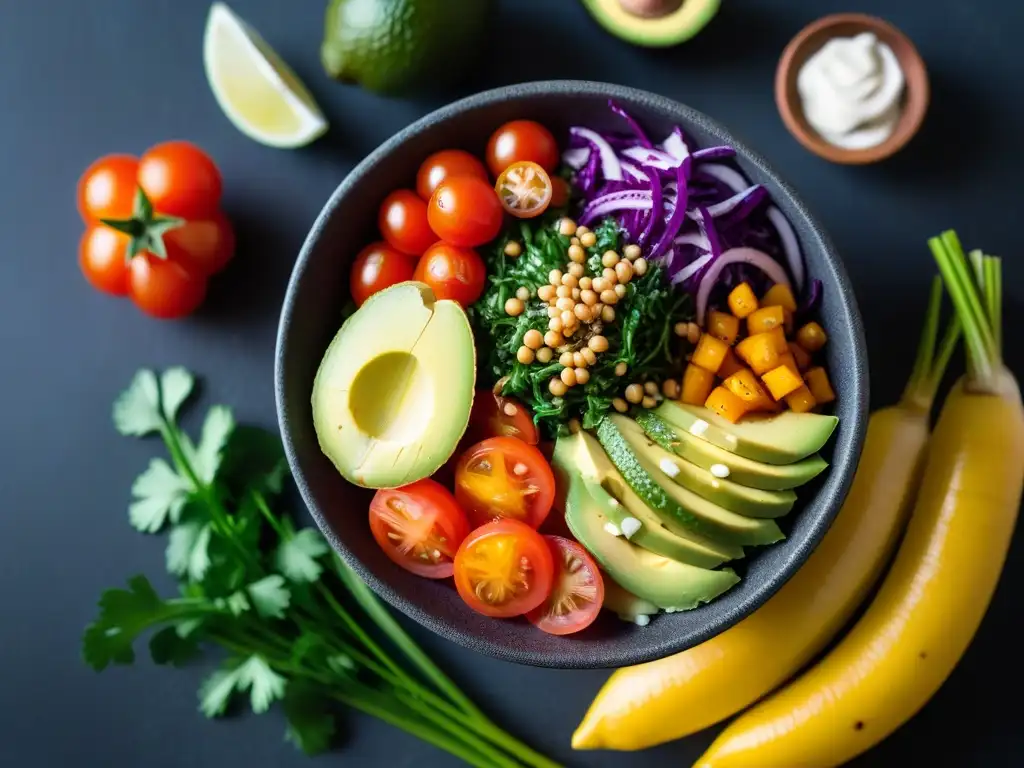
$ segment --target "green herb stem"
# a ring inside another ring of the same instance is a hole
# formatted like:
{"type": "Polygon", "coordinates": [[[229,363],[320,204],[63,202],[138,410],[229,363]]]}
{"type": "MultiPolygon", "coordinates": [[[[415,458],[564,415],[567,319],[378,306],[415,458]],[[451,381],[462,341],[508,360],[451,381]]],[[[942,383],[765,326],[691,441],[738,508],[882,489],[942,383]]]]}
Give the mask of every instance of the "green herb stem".
{"type": "Polygon", "coordinates": [[[926,412],[931,409],[939,385],[960,337],[960,326],[955,316],[949,324],[936,353],[936,347],[942,302],[943,288],[941,277],[936,276],[933,281],[927,310],[912,372],[901,399],[904,406],[911,406],[926,412]]]}

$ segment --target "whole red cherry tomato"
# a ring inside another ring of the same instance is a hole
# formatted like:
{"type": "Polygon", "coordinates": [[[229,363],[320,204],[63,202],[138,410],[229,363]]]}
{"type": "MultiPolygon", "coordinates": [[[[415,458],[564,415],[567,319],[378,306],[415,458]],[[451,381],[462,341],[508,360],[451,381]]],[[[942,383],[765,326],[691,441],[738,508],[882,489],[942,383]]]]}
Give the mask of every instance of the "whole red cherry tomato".
{"type": "Polygon", "coordinates": [[[426,283],[433,291],[437,299],[451,299],[466,307],[476,301],[483,292],[486,278],[486,268],[482,259],[475,251],[469,248],[462,248],[443,242],[439,242],[428,248],[417,264],[413,279],[426,283]]]}
{"type": "Polygon", "coordinates": [[[432,230],[428,221],[427,204],[412,190],[397,190],[386,197],[380,209],[378,221],[380,231],[385,240],[396,249],[403,253],[418,257],[433,243],[437,240],[437,236],[432,230]]]}
{"type": "Polygon", "coordinates": [[[428,205],[428,218],[430,226],[440,239],[457,246],[474,247],[482,245],[497,237],[503,222],[503,209],[496,193],[489,183],[477,177],[465,176],[448,179],[435,188],[428,205]]]}
{"type": "Polygon", "coordinates": [[[437,186],[447,179],[462,176],[475,176],[485,181],[489,181],[487,170],[479,159],[473,155],[463,150],[454,149],[440,151],[428,157],[420,167],[417,176],[417,192],[423,200],[428,201],[437,186]]]}
{"type": "Polygon", "coordinates": [[[523,161],[535,162],[550,174],[554,172],[559,162],[558,146],[553,134],[541,124],[530,120],[515,120],[501,126],[492,135],[487,145],[486,156],[488,166],[495,177],[499,175],[512,163],[523,161]]]}
{"type": "Polygon", "coordinates": [[[354,300],[359,307],[371,296],[377,292],[397,283],[413,279],[415,264],[411,259],[384,242],[375,242],[364,248],[357,256],[353,264],[350,279],[350,289],[354,300]]]}

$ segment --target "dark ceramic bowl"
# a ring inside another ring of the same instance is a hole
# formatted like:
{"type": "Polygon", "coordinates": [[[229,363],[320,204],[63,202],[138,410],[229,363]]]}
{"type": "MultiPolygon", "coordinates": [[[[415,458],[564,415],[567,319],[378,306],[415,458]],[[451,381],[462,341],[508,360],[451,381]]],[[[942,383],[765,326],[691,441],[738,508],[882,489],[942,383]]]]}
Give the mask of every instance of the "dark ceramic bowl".
{"type": "Polygon", "coordinates": [[[840,258],[806,208],[761,158],[710,118],[685,106],[650,93],[602,83],[557,81],[522,84],[478,94],[433,112],[385,142],[343,179],[316,221],[295,264],[280,319],[276,358],[276,398],[283,440],[297,485],[316,522],[337,551],[384,600],[441,636],[501,659],[542,666],[566,668],[618,667],[656,659],[693,646],[725,630],[760,606],[797,570],[823,536],[844,499],[858,460],[866,423],[868,378],[862,324],[851,287],[840,258]],[[581,124],[596,128],[623,128],[606,106],[609,96],[620,102],[655,136],[665,135],[677,123],[703,146],[728,144],[736,148],[738,167],[753,181],[763,183],[797,230],[809,276],[823,282],[822,320],[831,337],[826,356],[838,396],[835,412],[841,420],[825,454],[832,467],[813,484],[800,489],[798,505],[785,520],[788,539],[770,547],[749,550],[749,558],[736,564],[744,577],[740,584],[712,603],[693,611],[659,616],[644,628],[604,615],[586,631],[563,638],[543,633],[523,620],[495,620],[476,614],[463,603],[448,580],[439,582],[417,577],[388,561],[373,539],[367,521],[367,506],[373,492],[349,485],[320,451],[313,426],[310,399],[314,376],[325,348],[339,327],[342,308],[349,296],[347,285],[351,260],[364,244],[376,238],[377,206],[392,189],[413,186],[417,167],[429,153],[454,146],[481,153],[492,130],[515,117],[539,120],[561,137],[570,125],[581,124]]]}

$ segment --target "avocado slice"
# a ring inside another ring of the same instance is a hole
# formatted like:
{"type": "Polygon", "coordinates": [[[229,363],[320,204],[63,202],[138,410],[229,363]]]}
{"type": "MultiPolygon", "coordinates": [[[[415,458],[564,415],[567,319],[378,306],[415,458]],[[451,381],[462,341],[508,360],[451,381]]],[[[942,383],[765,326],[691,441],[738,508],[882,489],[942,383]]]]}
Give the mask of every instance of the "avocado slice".
{"type": "Polygon", "coordinates": [[[647,47],[667,47],[686,41],[698,33],[716,14],[720,6],[720,0],[582,0],[585,6],[598,23],[611,33],[630,43],[647,47]]]}
{"type": "Polygon", "coordinates": [[[475,351],[468,319],[458,302],[436,299],[428,285],[410,281],[395,285],[370,297],[342,326],[327,349],[315,377],[312,394],[313,421],[321,449],[345,478],[356,485],[373,488],[397,487],[431,475],[449,459],[468,424],[474,393],[475,351]]]}
{"type": "Polygon", "coordinates": [[[618,423],[621,434],[638,455],[642,454],[675,483],[728,510],[748,517],[765,518],[776,518],[785,515],[792,509],[797,497],[793,491],[769,491],[750,488],[728,480],[729,470],[724,467],[718,469],[718,476],[667,451],[646,435],[638,423],[624,417],[613,417],[618,423]]]}
{"type": "Polygon", "coordinates": [[[574,434],[559,436],[552,460],[557,485],[565,488],[573,478],[585,484],[594,498],[608,498],[608,505],[601,510],[610,522],[610,536],[617,532],[635,544],[657,554],[702,568],[713,568],[728,560],[739,559],[744,556],[742,548],[735,545],[724,545],[697,534],[672,520],[664,521],[647,507],[626,482],[595,438],[586,432],[581,431],[574,434]]]}
{"type": "Polygon", "coordinates": [[[621,620],[641,626],[646,626],[649,622],[651,617],[660,611],[659,607],[653,603],[630,592],[613,580],[608,574],[604,572],[603,577],[605,591],[602,608],[613,613],[621,620]]]}
{"type": "Polygon", "coordinates": [[[783,490],[795,488],[807,483],[827,468],[828,464],[818,453],[791,464],[776,465],[755,461],[727,451],[678,427],[674,427],[652,411],[641,410],[635,418],[647,435],[665,449],[690,462],[710,471],[718,465],[727,469],[729,479],[745,486],[767,490],[783,490]]]}
{"type": "Polygon", "coordinates": [[[779,465],[802,460],[819,451],[829,439],[838,422],[836,416],[787,411],[772,415],[749,415],[734,424],[703,407],[666,400],[654,412],[669,423],[732,453],[757,461],[779,465]]]}
{"type": "Polygon", "coordinates": [[[611,497],[598,486],[589,486],[601,495],[594,498],[578,474],[570,479],[565,508],[565,519],[573,535],[593,556],[604,570],[624,589],[662,609],[675,611],[692,609],[717,597],[739,582],[739,578],[732,569],[712,570],[699,568],[660,556],[632,544],[623,537],[610,535],[604,528],[609,521],[603,511],[608,508],[611,497]]]}
{"type": "Polygon", "coordinates": [[[665,474],[645,452],[636,452],[622,434],[622,429],[630,419],[616,415],[604,418],[598,428],[598,438],[610,458],[639,497],[664,520],[673,519],[695,532],[725,543],[740,545],[761,545],[773,543],[785,537],[773,520],[751,518],[731,512],[670,481],[659,482],[658,477],[665,474]]]}

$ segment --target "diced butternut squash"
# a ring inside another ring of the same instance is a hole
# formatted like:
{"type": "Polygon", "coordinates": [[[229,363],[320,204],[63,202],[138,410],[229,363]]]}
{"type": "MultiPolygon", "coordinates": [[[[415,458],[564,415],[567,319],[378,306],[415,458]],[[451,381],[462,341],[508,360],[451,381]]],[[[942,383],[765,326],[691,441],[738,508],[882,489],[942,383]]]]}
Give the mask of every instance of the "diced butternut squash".
{"type": "Polygon", "coordinates": [[[748,283],[744,282],[734,288],[728,296],[727,302],[731,312],[738,318],[745,318],[758,309],[758,303],[755,295],[751,287],[748,283]]]}
{"type": "Polygon", "coordinates": [[[773,402],[756,376],[750,369],[743,368],[723,381],[722,385],[731,392],[739,397],[746,403],[749,410],[764,410],[771,406],[773,402]]]}
{"type": "Polygon", "coordinates": [[[731,347],[727,352],[717,373],[720,378],[726,378],[741,370],[744,370],[744,366],[738,358],[731,347]]]}
{"type": "Polygon", "coordinates": [[[810,412],[817,404],[807,385],[802,385],[791,393],[785,397],[785,401],[791,410],[798,413],[810,412]]]}
{"type": "Polygon", "coordinates": [[[781,400],[804,384],[798,372],[785,365],[781,365],[762,375],[762,380],[775,400],[781,400]]]}
{"type": "Polygon", "coordinates": [[[719,386],[713,389],[703,405],[722,417],[734,423],[738,421],[749,409],[742,399],[723,387],[719,386]]]}
{"type": "Polygon", "coordinates": [[[762,375],[779,365],[779,353],[777,349],[775,340],[771,334],[765,333],[749,336],[740,342],[735,348],[737,356],[748,364],[756,374],[762,375]]]}
{"type": "Polygon", "coordinates": [[[774,342],[775,348],[779,355],[785,354],[788,350],[788,343],[783,328],[777,327],[766,332],[766,335],[770,336],[774,342]]]}
{"type": "Polygon", "coordinates": [[[689,363],[685,369],[682,381],[682,390],[680,398],[683,403],[694,405],[703,405],[714,386],[714,374],[699,366],[689,363]]]}
{"type": "Polygon", "coordinates": [[[788,350],[783,354],[779,354],[779,363],[789,368],[796,376],[801,377],[801,372],[793,354],[788,350]]]}
{"type": "Polygon", "coordinates": [[[781,306],[776,305],[774,306],[762,307],[750,314],[747,318],[748,333],[751,335],[767,332],[777,328],[783,331],[784,319],[785,321],[784,310],[781,306]]]}
{"type": "Polygon", "coordinates": [[[726,312],[715,311],[711,311],[708,316],[707,325],[707,332],[714,337],[719,339],[731,345],[736,339],[739,333],[740,325],[740,319],[726,312]]]}
{"type": "Polygon", "coordinates": [[[799,345],[809,352],[813,353],[818,351],[825,346],[827,340],[827,336],[821,325],[816,322],[812,321],[806,324],[799,329],[796,334],[796,340],[799,345]]]}
{"type": "Polygon", "coordinates": [[[830,382],[827,373],[823,367],[817,366],[806,371],[805,376],[806,383],[817,404],[823,404],[835,401],[835,394],[830,382]]]}
{"type": "Polygon", "coordinates": [[[812,360],[810,354],[799,345],[791,341],[788,345],[789,352],[793,355],[799,371],[805,371],[811,366],[812,360]]]}
{"type": "Polygon", "coordinates": [[[775,305],[781,306],[786,310],[791,313],[795,312],[797,308],[797,303],[790,288],[786,284],[776,283],[765,293],[760,302],[760,306],[765,307],[775,305]]]}
{"type": "Polygon", "coordinates": [[[729,348],[726,342],[707,333],[702,333],[696,348],[692,354],[690,362],[703,368],[712,373],[716,373],[719,369],[729,348]]]}

